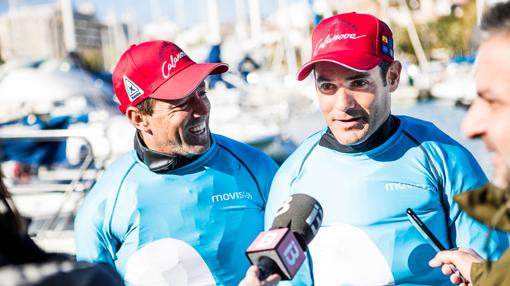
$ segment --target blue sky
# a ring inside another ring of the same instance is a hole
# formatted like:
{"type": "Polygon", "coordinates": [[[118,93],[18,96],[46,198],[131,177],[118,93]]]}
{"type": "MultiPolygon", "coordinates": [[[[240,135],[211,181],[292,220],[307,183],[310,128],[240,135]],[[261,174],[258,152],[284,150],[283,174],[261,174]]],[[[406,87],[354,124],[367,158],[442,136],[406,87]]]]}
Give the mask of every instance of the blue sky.
{"type": "MultiPolygon", "coordinates": [[[[72,0],[75,7],[87,2],[92,4],[96,7],[98,18],[103,19],[114,17],[118,19],[126,14],[130,14],[134,16],[141,25],[150,22],[158,15],[165,19],[169,19],[177,23],[181,26],[190,26],[196,23],[207,21],[207,0],[162,0],[158,1],[154,0],[72,0]],[[160,3],[160,8],[154,14],[153,3],[160,3]]],[[[223,21],[230,22],[235,19],[235,13],[234,0],[218,0],[220,17],[223,21]]],[[[277,6],[278,1],[274,0],[260,0],[260,5],[263,15],[269,15],[277,6]]],[[[18,6],[24,6],[34,4],[55,2],[58,0],[10,0],[13,3],[18,6]]],[[[6,12],[9,4],[8,0],[0,0],[0,12],[6,12]]],[[[248,1],[245,0],[246,6],[248,1]]]]}

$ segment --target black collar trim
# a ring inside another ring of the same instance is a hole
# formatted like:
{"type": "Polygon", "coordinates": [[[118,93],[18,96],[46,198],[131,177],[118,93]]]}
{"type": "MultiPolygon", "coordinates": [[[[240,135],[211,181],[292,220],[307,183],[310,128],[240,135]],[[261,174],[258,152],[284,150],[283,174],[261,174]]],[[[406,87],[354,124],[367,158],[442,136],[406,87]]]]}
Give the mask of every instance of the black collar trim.
{"type": "Polygon", "coordinates": [[[387,120],[383,123],[380,128],[373,133],[368,139],[361,143],[356,145],[344,145],[338,142],[329,128],[327,130],[322,136],[319,142],[320,146],[340,152],[345,153],[355,153],[366,152],[371,150],[381,145],[389,139],[397,130],[400,124],[400,119],[395,116],[390,115],[387,120]]]}
{"type": "Polygon", "coordinates": [[[176,156],[167,154],[152,150],[147,147],[143,141],[139,132],[136,132],[134,140],[134,148],[139,159],[152,171],[158,173],[168,172],[179,168],[189,164],[198,159],[201,155],[197,155],[190,157],[182,156],[178,155],[176,156]]]}

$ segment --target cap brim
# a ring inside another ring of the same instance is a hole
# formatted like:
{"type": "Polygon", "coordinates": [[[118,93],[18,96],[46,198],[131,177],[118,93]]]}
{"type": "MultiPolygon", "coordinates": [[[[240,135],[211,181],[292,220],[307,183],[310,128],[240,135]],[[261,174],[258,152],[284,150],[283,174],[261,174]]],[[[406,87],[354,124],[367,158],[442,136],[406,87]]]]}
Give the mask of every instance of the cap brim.
{"type": "Polygon", "coordinates": [[[297,80],[302,81],[311,73],[313,65],[320,62],[329,62],[337,64],[345,67],[349,69],[361,72],[367,71],[373,68],[381,62],[382,58],[374,55],[357,51],[336,51],[334,52],[320,55],[316,57],[312,60],[303,65],[297,72],[297,80]]]}
{"type": "Polygon", "coordinates": [[[193,64],[187,67],[171,78],[164,83],[149,96],[152,98],[170,100],[174,100],[183,98],[190,94],[197,86],[205,80],[208,75],[213,74],[220,74],[228,71],[228,65],[224,63],[204,63],[202,64],[193,64]]]}

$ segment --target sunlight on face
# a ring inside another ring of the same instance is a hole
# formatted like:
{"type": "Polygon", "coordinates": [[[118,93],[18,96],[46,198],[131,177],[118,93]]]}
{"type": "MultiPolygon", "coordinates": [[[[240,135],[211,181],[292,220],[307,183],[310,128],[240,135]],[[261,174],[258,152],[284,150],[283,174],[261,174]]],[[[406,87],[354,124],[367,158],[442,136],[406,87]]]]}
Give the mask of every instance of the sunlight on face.
{"type": "Polygon", "coordinates": [[[358,72],[330,62],[319,62],[315,68],[315,76],[316,88],[319,99],[319,103],[324,117],[328,125],[338,142],[345,145],[349,145],[362,143],[380,127],[388,117],[390,113],[390,101],[389,86],[384,86],[380,71],[380,67],[376,67],[366,72],[358,72]]]}
{"type": "Polygon", "coordinates": [[[470,108],[463,122],[463,130],[466,137],[473,138],[481,138],[484,142],[488,150],[493,153],[492,161],[495,168],[493,183],[502,186],[507,185],[510,180],[510,76],[510,39],[510,35],[499,34],[491,37],[484,42],[480,47],[478,68],[476,76],[476,83],[478,96],[470,108]]]}
{"type": "Polygon", "coordinates": [[[210,140],[209,121],[210,104],[206,94],[206,88],[203,82],[189,95],[183,99],[175,100],[155,100],[153,107],[153,114],[147,118],[150,126],[152,137],[151,143],[146,141],[150,149],[169,154],[174,154],[188,156],[201,154],[207,151],[211,144],[210,140]]]}

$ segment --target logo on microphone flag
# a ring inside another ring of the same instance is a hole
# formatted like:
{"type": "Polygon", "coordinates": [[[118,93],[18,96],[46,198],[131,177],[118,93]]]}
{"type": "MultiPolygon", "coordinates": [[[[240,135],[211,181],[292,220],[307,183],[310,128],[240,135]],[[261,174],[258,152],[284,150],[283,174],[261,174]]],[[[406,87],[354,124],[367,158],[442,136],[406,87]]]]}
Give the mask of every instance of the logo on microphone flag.
{"type": "Polygon", "coordinates": [[[265,256],[275,261],[282,273],[282,280],[290,280],[297,272],[305,259],[305,255],[303,250],[299,244],[294,233],[287,228],[279,228],[266,231],[259,234],[246,251],[246,255],[252,264],[256,265],[261,257],[265,256]]]}

